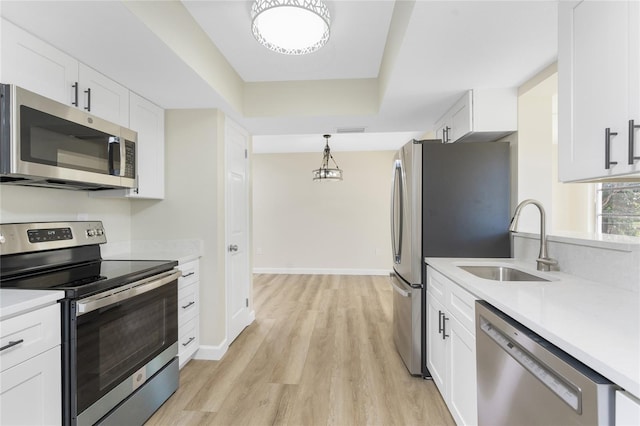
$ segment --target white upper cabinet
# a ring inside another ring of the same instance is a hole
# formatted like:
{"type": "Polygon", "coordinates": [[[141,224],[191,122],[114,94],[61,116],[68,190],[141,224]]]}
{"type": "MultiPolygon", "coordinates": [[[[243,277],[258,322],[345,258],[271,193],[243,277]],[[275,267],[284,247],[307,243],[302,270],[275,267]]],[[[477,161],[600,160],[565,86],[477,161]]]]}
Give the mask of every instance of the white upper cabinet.
{"type": "Polygon", "coordinates": [[[517,131],[517,89],[490,89],[482,90],[474,89],[467,92],[437,121],[435,131],[436,137],[446,143],[461,142],[474,142],[493,141],[517,131]]]}
{"type": "Polygon", "coordinates": [[[137,148],[137,188],[129,191],[129,197],[140,198],[164,199],[164,178],[164,154],[165,150],[164,123],[164,109],[131,92],[130,97],[130,127],[138,133],[137,148]]]}
{"type": "Polygon", "coordinates": [[[6,84],[14,84],[65,104],[70,105],[75,99],[74,84],[78,83],[78,62],[73,58],[58,50],[7,21],[2,18],[1,23],[1,56],[0,81],[6,84]]]}
{"type": "Polygon", "coordinates": [[[81,63],[79,65],[80,107],[90,113],[125,127],[130,127],[129,116],[129,90],[100,73],[81,63]]]}
{"type": "Polygon", "coordinates": [[[124,197],[146,199],[163,199],[165,186],[164,177],[164,154],[165,150],[164,123],[164,110],[156,105],[132,92],[130,92],[129,98],[130,102],[128,110],[130,114],[130,128],[137,132],[136,172],[137,184],[136,189],[120,189],[91,192],[91,197],[103,198],[124,197]]]}
{"type": "Polygon", "coordinates": [[[129,128],[129,90],[101,74],[2,18],[2,41],[0,81],[5,84],[13,84],[65,104],[75,106],[99,117],[129,128]]]}
{"type": "Polygon", "coordinates": [[[121,85],[7,21],[2,19],[2,25],[0,81],[5,84],[14,84],[67,105],[71,105],[104,119],[136,131],[138,135],[136,159],[137,188],[100,191],[90,193],[96,197],[124,197],[154,199],[164,199],[164,110],[132,92],[127,88],[121,85]]]}
{"type": "Polygon", "coordinates": [[[559,176],[561,181],[602,180],[634,175],[629,178],[640,178],[640,158],[640,133],[637,126],[640,121],[640,4],[636,1],[583,1],[585,2],[559,2],[559,41],[558,64],[559,113],[559,176]]]}

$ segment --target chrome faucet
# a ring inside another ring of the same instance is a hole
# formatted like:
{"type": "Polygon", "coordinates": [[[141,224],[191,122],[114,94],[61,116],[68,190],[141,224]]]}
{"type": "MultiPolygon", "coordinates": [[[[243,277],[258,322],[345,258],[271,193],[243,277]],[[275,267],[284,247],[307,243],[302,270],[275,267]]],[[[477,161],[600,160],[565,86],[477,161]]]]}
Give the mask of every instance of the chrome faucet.
{"type": "Polygon", "coordinates": [[[548,257],[547,245],[546,226],[546,218],[545,211],[542,205],[539,201],[531,199],[527,199],[519,203],[517,206],[509,227],[509,231],[515,232],[518,220],[522,209],[527,205],[532,204],[536,206],[540,213],[540,248],[538,258],[536,259],[537,265],[537,270],[542,271],[550,271],[551,266],[557,265],[559,263],[554,259],[548,257]]]}

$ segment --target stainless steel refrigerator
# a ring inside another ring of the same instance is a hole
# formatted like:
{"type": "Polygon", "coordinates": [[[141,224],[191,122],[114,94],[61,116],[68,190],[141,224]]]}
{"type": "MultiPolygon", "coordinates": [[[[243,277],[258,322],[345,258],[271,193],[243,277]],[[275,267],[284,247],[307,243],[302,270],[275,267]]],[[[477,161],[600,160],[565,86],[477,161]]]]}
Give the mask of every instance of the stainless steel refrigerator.
{"type": "Polygon", "coordinates": [[[510,257],[510,241],[508,229],[510,218],[510,159],[509,142],[468,143],[444,144],[434,140],[414,141],[403,146],[394,157],[391,209],[391,229],[393,260],[393,269],[390,280],[393,290],[393,332],[395,345],[410,373],[430,377],[426,364],[426,274],[425,257],[510,257]]]}

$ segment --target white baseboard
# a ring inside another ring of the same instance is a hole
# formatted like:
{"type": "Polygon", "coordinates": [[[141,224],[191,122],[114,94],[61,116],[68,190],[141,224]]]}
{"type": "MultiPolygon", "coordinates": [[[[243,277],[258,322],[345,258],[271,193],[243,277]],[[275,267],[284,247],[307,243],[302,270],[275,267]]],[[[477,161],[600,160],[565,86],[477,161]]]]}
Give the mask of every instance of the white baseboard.
{"type": "MultiPolygon", "coordinates": [[[[220,360],[225,354],[228,350],[229,346],[227,338],[225,338],[222,343],[216,346],[208,345],[201,345],[198,350],[195,354],[193,358],[200,360],[220,360]]],[[[255,321],[255,312],[253,309],[249,314],[247,326],[251,324],[255,321]]]]}
{"type": "Polygon", "coordinates": [[[216,346],[208,345],[201,345],[195,355],[193,359],[204,360],[220,360],[224,355],[227,351],[229,346],[226,337],[221,344],[216,346]]]}
{"type": "Polygon", "coordinates": [[[305,275],[379,275],[381,276],[388,275],[392,270],[384,269],[324,269],[302,268],[253,268],[253,274],[282,274],[305,275]]]}

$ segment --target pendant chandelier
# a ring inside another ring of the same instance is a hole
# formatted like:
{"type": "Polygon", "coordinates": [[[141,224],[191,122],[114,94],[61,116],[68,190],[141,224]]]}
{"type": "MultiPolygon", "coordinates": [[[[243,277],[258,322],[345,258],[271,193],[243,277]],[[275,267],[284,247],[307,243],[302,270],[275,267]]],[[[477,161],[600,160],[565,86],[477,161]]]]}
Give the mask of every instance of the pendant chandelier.
{"type": "Polygon", "coordinates": [[[337,164],[331,154],[330,148],[328,142],[331,135],[327,134],[323,135],[326,140],[321,167],[319,169],[313,170],[313,181],[343,181],[342,171],[337,164]],[[331,160],[335,166],[335,168],[329,168],[329,162],[331,160]]]}
{"type": "Polygon", "coordinates": [[[317,51],[327,43],[330,33],[330,15],[327,6],[320,0],[255,0],[252,7],[252,32],[257,41],[269,49],[279,53],[290,55],[303,55],[317,51]]]}

